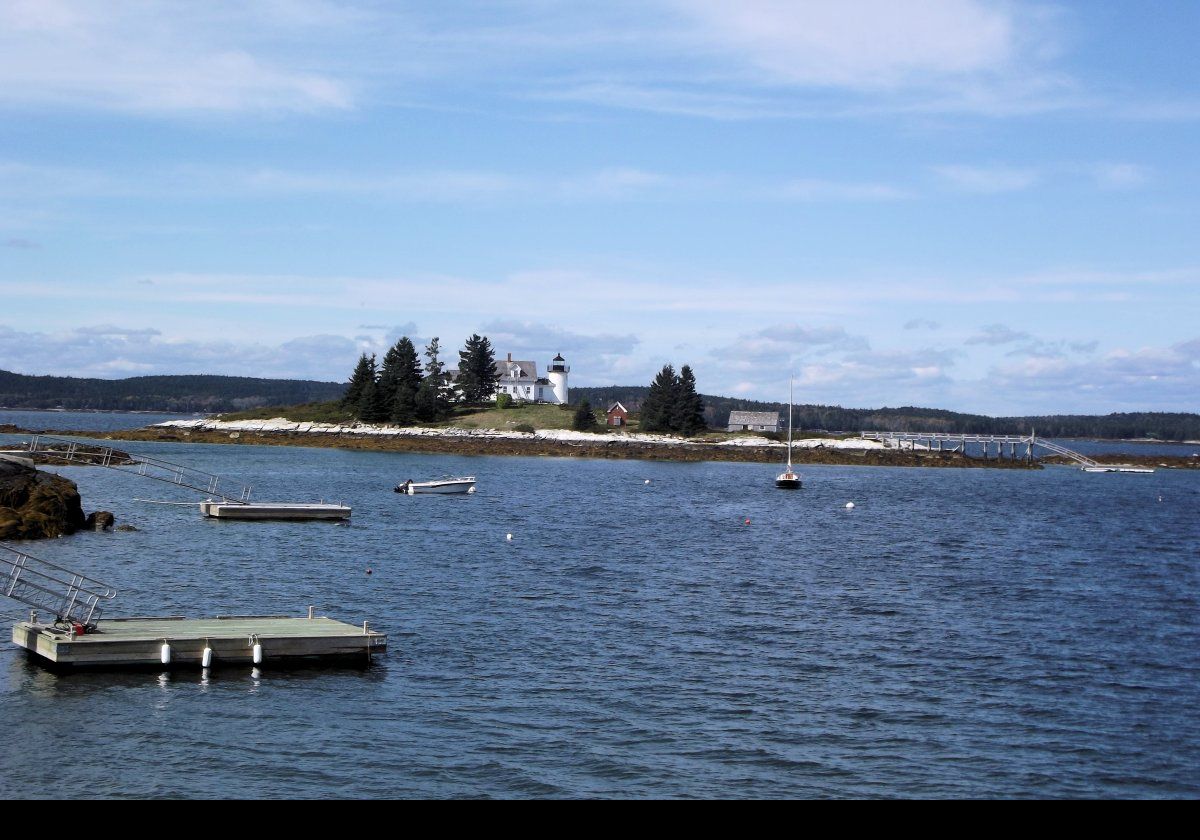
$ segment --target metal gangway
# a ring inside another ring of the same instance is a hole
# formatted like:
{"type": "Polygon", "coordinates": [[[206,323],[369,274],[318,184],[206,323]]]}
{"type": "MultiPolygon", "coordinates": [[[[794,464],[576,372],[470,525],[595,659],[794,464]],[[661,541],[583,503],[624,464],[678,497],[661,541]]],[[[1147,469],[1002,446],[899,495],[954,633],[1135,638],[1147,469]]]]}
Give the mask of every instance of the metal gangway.
{"type": "Polygon", "coordinates": [[[101,615],[100,602],[113,599],[117,593],[113,587],[91,578],[0,543],[0,579],[4,595],[32,607],[55,615],[56,620],[92,628],[101,615]]]}
{"type": "Polygon", "coordinates": [[[1033,460],[1035,447],[1074,461],[1085,467],[1100,467],[1100,463],[1080,453],[1052,441],[1037,437],[1035,433],[1026,436],[1012,435],[966,434],[923,432],[864,431],[860,433],[863,439],[876,440],[902,449],[906,442],[914,451],[919,444],[931,451],[943,452],[946,443],[952,444],[950,451],[960,451],[965,455],[967,444],[981,445],[984,456],[988,457],[992,445],[996,446],[996,458],[1001,457],[1006,446],[1012,458],[1016,459],[1018,449],[1023,448],[1022,457],[1033,460]]]}
{"type": "Polygon", "coordinates": [[[159,459],[130,453],[108,446],[36,434],[27,443],[24,450],[30,454],[59,460],[65,464],[99,466],[135,474],[170,483],[206,494],[211,498],[219,498],[227,503],[248,504],[252,487],[236,482],[228,482],[230,489],[221,489],[222,480],[219,476],[159,459]]]}

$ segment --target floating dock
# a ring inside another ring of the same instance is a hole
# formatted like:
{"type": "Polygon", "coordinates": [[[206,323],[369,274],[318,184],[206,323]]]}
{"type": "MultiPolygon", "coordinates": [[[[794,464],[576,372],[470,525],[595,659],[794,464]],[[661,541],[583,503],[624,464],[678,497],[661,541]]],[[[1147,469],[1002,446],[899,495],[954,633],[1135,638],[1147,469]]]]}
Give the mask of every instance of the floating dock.
{"type": "Polygon", "coordinates": [[[205,517],[220,519],[298,521],[319,520],[342,520],[350,518],[352,510],[350,506],[332,503],[287,503],[243,502],[208,499],[200,503],[200,511],[205,517]]]}
{"type": "Polygon", "coordinates": [[[311,609],[309,617],[265,616],[219,616],[215,618],[194,620],[181,617],[104,619],[95,624],[95,631],[78,634],[71,629],[36,621],[36,615],[13,626],[13,642],[55,666],[103,668],[160,667],[283,666],[330,660],[358,661],[367,664],[374,655],[386,652],[387,635],[371,630],[366,622],[359,627],[324,617],[313,617],[311,609]]]}

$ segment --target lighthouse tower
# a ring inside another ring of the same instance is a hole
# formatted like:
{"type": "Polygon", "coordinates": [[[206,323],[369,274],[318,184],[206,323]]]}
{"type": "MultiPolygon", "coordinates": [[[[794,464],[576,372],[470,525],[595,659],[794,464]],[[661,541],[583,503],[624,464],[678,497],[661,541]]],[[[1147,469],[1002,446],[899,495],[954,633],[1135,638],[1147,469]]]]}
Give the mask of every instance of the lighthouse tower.
{"type": "Polygon", "coordinates": [[[548,365],[548,377],[554,393],[556,404],[569,404],[568,376],[570,369],[559,352],[548,365]]]}

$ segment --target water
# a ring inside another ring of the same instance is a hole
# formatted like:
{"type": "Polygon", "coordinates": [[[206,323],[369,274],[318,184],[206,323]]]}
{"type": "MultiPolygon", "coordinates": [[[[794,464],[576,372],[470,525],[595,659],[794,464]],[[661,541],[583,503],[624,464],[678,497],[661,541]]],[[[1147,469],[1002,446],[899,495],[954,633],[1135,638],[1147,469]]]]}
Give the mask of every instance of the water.
{"type": "MultiPolygon", "coordinates": [[[[390,634],[390,651],[371,669],[249,670],[51,674],[11,646],[0,648],[0,697],[8,724],[0,755],[6,797],[1191,797],[1200,796],[1199,472],[1160,470],[1153,475],[1089,474],[1073,469],[1011,470],[807,467],[798,493],[773,489],[774,465],[433,456],[294,448],[138,443],[136,451],[252,482],[259,500],[339,499],[354,504],[353,524],[204,522],[195,509],[134,503],[132,498],[191,499],[178,488],[113,471],[63,468],[81,487],[86,509],[108,509],[142,530],[27,544],[34,554],[95,575],[121,590],[111,614],[305,613],[308,605],[353,624],[365,619],[390,634]],[[445,474],[475,474],[480,491],[466,498],[396,495],[395,483],[445,474]]],[[[0,616],[16,621],[25,610],[3,600],[0,616]]]]}
{"type": "Polygon", "coordinates": [[[62,431],[110,431],[141,428],[150,425],[178,419],[192,419],[193,415],[145,412],[87,412],[20,410],[2,409],[0,413],[0,425],[11,425],[35,431],[51,430],[62,431]]]}

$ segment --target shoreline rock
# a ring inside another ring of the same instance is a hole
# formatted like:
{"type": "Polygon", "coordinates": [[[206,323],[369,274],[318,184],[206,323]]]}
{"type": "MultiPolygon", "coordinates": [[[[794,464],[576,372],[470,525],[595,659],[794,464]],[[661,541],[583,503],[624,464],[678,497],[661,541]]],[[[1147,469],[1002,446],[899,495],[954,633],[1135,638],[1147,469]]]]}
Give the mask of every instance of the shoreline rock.
{"type": "Polygon", "coordinates": [[[14,461],[0,459],[0,539],[27,539],[50,538],[73,533],[86,525],[77,486],[67,479],[14,461]]]}
{"type": "MultiPolygon", "coordinates": [[[[703,461],[783,463],[786,444],[764,441],[760,443],[698,442],[664,436],[588,434],[549,429],[535,434],[489,430],[396,429],[366,426],[317,428],[320,424],[293,423],[289,421],[243,421],[227,424],[216,421],[179,421],[140,429],[94,434],[107,439],[204,443],[324,447],[363,450],[444,454],[573,457],[699,462],[703,461]]],[[[799,464],[966,467],[1037,469],[1041,466],[1022,461],[974,459],[957,453],[889,449],[875,441],[815,439],[793,448],[793,462],[799,464]]]]}

